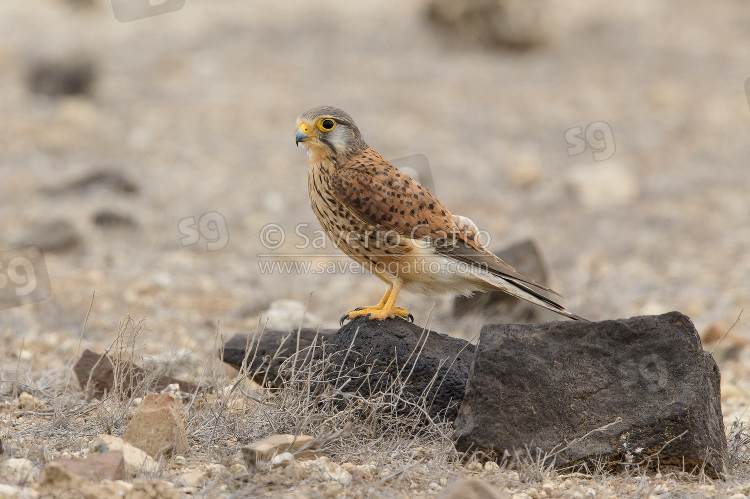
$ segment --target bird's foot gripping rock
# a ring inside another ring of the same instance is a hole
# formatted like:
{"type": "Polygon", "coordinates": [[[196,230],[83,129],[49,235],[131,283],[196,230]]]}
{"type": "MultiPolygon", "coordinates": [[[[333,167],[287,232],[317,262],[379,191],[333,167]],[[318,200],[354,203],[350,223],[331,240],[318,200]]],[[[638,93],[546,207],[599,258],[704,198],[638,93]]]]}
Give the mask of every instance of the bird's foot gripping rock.
{"type": "Polygon", "coordinates": [[[340,324],[343,325],[344,321],[353,319],[357,317],[364,316],[370,319],[381,320],[398,317],[414,322],[414,316],[406,310],[399,307],[393,307],[389,309],[372,306],[370,307],[359,307],[344,314],[340,319],[340,324]]]}

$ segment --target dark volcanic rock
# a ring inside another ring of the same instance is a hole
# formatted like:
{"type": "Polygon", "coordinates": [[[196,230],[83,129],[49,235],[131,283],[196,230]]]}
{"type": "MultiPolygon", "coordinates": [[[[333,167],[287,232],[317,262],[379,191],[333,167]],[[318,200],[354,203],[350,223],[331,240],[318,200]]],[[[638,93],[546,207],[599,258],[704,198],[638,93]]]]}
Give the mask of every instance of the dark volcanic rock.
{"type": "Polygon", "coordinates": [[[133,218],[126,214],[122,214],[107,209],[96,212],[92,218],[94,225],[103,229],[134,228],[138,225],[133,218]]]}
{"type": "Polygon", "coordinates": [[[27,80],[28,88],[34,93],[54,97],[74,95],[86,95],[91,93],[95,77],[95,65],[91,60],[78,56],[55,60],[42,60],[32,63],[28,69],[27,80]]]}
{"type": "Polygon", "coordinates": [[[326,352],[334,366],[338,366],[348,382],[344,387],[342,379],[335,382],[342,391],[355,392],[365,397],[381,391],[387,392],[394,381],[403,383],[403,398],[416,401],[424,395],[430,416],[443,415],[451,420],[455,419],[458,407],[463,399],[465,386],[475,347],[464,340],[430,331],[401,319],[378,321],[357,317],[343,327],[326,342],[326,352]]]}
{"type": "MultiPolygon", "coordinates": [[[[245,361],[253,374],[254,381],[265,386],[279,387],[283,382],[279,375],[279,367],[288,358],[295,353],[297,345],[297,332],[270,330],[257,335],[257,339],[252,337],[255,335],[236,335],[226,342],[221,353],[222,361],[240,369],[245,361]]],[[[320,346],[336,331],[324,329],[320,330],[305,328],[300,330],[299,347],[301,351],[311,346],[317,334],[318,338],[316,345],[320,346]]],[[[304,362],[305,355],[301,355],[298,364],[304,362]]]]}
{"type": "MultiPolygon", "coordinates": [[[[469,297],[457,296],[454,300],[454,316],[460,318],[470,315],[479,315],[485,318],[488,322],[497,323],[537,323],[541,322],[559,320],[559,316],[555,313],[521,299],[516,298],[502,291],[481,292],[469,297]]],[[[548,273],[546,265],[540,251],[533,240],[525,240],[495,253],[498,257],[518,270],[543,285],[548,285],[548,273]]]]}
{"type": "Polygon", "coordinates": [[[482,329],[463,404],[455,424],[458,449],[493,451],[499,454],[524,455],[526,446],[534,455],[536,448],[555,456],[555,465],[561,466],[602,456],[611,461],[639,463],[658,452],[661,465],[674,463],[689,469],[705,462],[708,472],[721,472],[726,445],[720,402],[720,374],[712,356],[703,350],[699,337],[690,319],[677,311],[659,316],[648,316],[591,323],[563,321],[536,325],[488,325],[482,329]]]}
{"type": "Polygon", "coordinates": [[[85,458],[62,458],[54,459],[52,462],[61,466],[71,473],[94,482],[105,480],[122,480],[124,477],[124,464],[123,453],[120,451],[109,451],[102,453],[96,453],[85,458]]]}

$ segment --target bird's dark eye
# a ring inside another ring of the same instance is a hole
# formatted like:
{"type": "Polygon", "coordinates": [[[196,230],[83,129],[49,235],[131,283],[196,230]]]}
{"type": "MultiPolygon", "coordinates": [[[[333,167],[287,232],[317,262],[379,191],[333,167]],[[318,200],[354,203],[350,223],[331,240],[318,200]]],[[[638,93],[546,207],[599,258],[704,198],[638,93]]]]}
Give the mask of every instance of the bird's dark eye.
{"type": "Polygon", "coordinates": [[[334,129],[335,125],[336,127],[336,123],[333,119],[327,118],[318,121],[317,125],[320,130],[324,132],[329,132],[334,129]]]}

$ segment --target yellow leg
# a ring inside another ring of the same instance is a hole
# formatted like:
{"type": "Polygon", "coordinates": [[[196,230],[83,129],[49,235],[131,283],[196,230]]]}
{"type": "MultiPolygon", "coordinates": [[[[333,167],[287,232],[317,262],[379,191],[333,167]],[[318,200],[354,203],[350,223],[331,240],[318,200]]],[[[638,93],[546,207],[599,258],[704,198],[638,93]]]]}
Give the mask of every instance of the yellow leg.
{"type": "Polygon", "coordinates": [[[342,316],[340,321],[341,325],[347,319],[351,320],[356,317],[365,316],[371,319],[382,320],[389,318],[401,317],[413,321],[413,317],[405,310],[395,306],[396,299],[400,291],[401,285],[397,283],[390,286],[381,300],[378,304],[374,306],[358,308],[348,312],[342,316]]]}
{"type": "Polygon", "coordinates": [[[384,307],[388,300],[393,288],[393,285],[391,284],[378,304],[371,308],[380,309],[384,307]]]}

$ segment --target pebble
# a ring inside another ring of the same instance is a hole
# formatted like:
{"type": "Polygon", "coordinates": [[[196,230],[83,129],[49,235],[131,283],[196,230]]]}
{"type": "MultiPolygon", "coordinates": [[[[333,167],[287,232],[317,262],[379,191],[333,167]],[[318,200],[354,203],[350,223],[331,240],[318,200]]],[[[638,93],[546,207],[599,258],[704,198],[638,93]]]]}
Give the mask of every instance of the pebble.
{"type": "Polygon", "coordinates": [[[40,247],[46,252],[60,252],[70,250],[78,246],[81,239],[76,227],[70,222],[66,220],[59,219],[48,222],[43,222],[33,227],[16,241],[16,244],[20,246],[29,245],[36,245],[40,247]]]}
{"type": "Polygon", "coordinates": [[[4,484],[0,484],[0,499],[20,499],[28,497],[32,497],[26,494],[22,488],[4,484]]]}
{"type": "Polygon", "coordinates": [[[349,485],[352,479],[352,475],[337,464],[332,462],[325,456],[312,460],[295,462],[285,468],[284,473],[299,480],[311,479],[316,481],[325,482],[335,481],[343,485],[349,485]]]}
{"type": "Polygon", "coordinates": [[[284,467],[290,463],[294,462],[294,456],[288,452],[284,452],[273,457],[271,461],[271,467],[273,468],[284,467]]]}
{"type": "Polygon", "coordinates": [[[577,199],[586,207],[592,209],[609,208],[627,205],[633,202],[638,195],[639,191],[638,181],[634,173],[624,165],[610,161],[606,162],[598,162],[591,164],[580,164],[572,167],[566,181],[577,199]]]}
{"type": "Polygon", "coordinates": [[[123,454],[126,475],[132,477],[139,473],[142,470],[148,473],[155,473],[158,468],[157,462],[146,453],[118,437],[111,435],[101,434],[94,438],[89,445],[89,449],[98,452],[105,452],[108,450],[120,450],[123,454]]]}
{"type": "Polygon", "coordinates": [[[561,499],[586,499],[587,495],[585,491],[580,487],[576,486],[567,490],[561,495],[561,499]]]}
{"type": "Polygon", "coordinates": [[[23,392],[19,395],[17,404],[18,408],[31,411],[39,409],[43,409],[46,407],[41,400],[26,392],[23,392]]]}
{"type": "Polygon", "coordinates": [[[33,465],[30,460],[23,458],[11,458],[0,463],[0,480],[13,484],[28,484],[34,482],[33,471],[33,465]]]}
{"type": "MultiPolygon", "coordinates": [[[[145,397],[141,406],[126,428],[123,439],[144,451],[155,459],[163,455],[188,454],[190,449],[180,408],[179,397],[170,392],[150,393],[145,397]]],[[[176,387],[179,393],[179,384],[174,384],[167,387],[176,387]]]]}
{"type": "Polygon", "coordinates": [[[213,479],[222,478],[228,476],[230,473],[226,466],[218,463],[211,463],[206,466],[206,471],[209,477],[213,479]]]}
{"type": "Polygon", "coordinates": [[[238,474],[243,473],[247,471],[247,469],[245,465],[239,463],[235,463],[229,468],[229,472],[234,475],[234,474],[238,474]]]}
{"type": "Polygon", "coordinates": [[[178,477],[175,483],[177,486],[199,488],[203,487],[206,481],[208,480],[206,472],[201,470],[194,470],[182,474],[178,477]]]}

